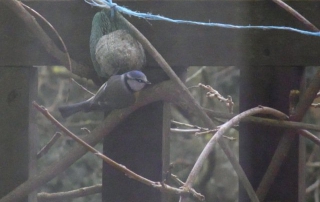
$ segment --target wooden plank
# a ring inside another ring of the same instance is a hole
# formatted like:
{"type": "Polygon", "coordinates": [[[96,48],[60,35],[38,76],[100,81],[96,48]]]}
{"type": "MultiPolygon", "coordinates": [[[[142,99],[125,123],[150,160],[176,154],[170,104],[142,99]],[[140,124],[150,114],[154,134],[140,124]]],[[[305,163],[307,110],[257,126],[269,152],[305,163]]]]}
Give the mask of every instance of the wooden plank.
{"type": "MultiPolygon", "coordinates": [[[[31,101],[35,99],[35,95],[37,90],[37,72],[36,68],[26,67],[1,67],[0,70],[0,113],[0,126],[1,130],[0,141],[0,199],[16,187],[28,179],[28,175],[36,175],[36,160],[35,158],[37,146],[35,135],[35,125],[34,114],[32,111],[31,101]]],[[[20,201],[28,201],[27,197],[20,201]]]]}
{"type": "MultiPolygon", "coordinates": [[[[279,65],[283,66],[304,65],[320,65],[320,37],[313,37],[287,31],[240,30],[236,30],[188,25],[181,25],[157,21],[148,21],[131,17],[127,18],[149,39],[164,57],[172,66],[189,65],[279,65]]],[[[305,27],[292,16],[271,2],[266,1],[164,1],[122,1],[118,3],[131,9],[143,12],[150,12],[174,18],[201,21],[206,21],[244,25],[284,25],[304,29],[305,27]]],[[[89,38],[92,18],[97,9],[90,6],[83,1],[31,1],[26,3],[47,18],[57,29],[65,41],[72,57],[83,64],[91,65],[89,54],[89,38]]],[[[0,65],[54,65],[59,63],[47,55],[39,42],[28,33],[25,27],[11,12],[7,7],[0,3],[0,65]]],[[[319,27],[320,9],[320,1],[309,1],[305,2],[290,2],[291,5],[319,27]]],[[[154,61],[148,58],[149,65],[155,65],[154,61]]]]}

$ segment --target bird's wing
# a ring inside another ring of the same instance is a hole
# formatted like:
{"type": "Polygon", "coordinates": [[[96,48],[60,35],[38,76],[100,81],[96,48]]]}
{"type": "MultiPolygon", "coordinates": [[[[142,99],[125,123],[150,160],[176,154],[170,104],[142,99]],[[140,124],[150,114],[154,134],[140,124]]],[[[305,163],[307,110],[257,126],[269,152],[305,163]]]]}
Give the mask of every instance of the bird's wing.
{"type": "Polygon", "coordinates": [[[104,98],[104,94],[105,94],[108,83],[106,81],[99,89],[95,95],[91,98],[90,99],[90,103],[93,103],[91,104],[95,103],[102,102],[104,98]]]}

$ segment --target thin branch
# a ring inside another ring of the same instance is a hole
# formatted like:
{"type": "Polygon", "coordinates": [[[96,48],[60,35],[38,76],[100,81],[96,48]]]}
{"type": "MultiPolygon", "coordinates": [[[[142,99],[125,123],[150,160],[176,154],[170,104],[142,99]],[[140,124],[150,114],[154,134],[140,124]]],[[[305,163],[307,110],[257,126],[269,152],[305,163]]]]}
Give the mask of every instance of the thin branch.
{"type": "Polygon", "coordinates": [[[182,129],[176,128],[172,128],[171,127],[170,132],[174,133],[178,133],[191,134],[195,134],[196,132],[200,132],[200,129],[182,129]]]}
{"type": "MultiPolygon", "coordinates": [[[[295,129],[305,129],[309,130],[320,131],[320,127],[319,125],[311,124],[304,123],[291,121],[283,120],[278,120],[266,118],[257,117],[249,116],[240,121],[243,122],[250,122],[273,126],[281,127],[295,129]]],[[[217,112],[209,109],[204,109],[208,114],[218,118],[229,119],[233,118],[236,115],[228,113],[217,112]]]]}
{"type": "Polygon", "coordinates": [[[213,89],[210,85],[205,85],[200,83],[199,82],[198,87],[201,87],[207,90],[208,91],[206,95],[206,97],[213,98],[217,98],[220,102],[224,102],[229,110],[229,113],[233,113],[233,109],[234,103],[231,96],[229,96],[226,98],[223,97],[217,90],[213,89]]]}
{"type": "Polygon", "coordinates": [[[69,53],[65,44],[62,38],[55,28],[54,28],[50,22],[46,20],[43,16],[33,9],[21,2],[22,6],[26,8],[31,12],[37,16],[45,22],[51,29],[56,35],[60,41],[63,47],[67,57],[68,61],[68,66],[67,66],[70,72],[72,72],[72,68],[71,59],[69,53]]]}
{"type": "Polygon", "coordinates": [[[287,4],[281,0],[271,0],[274,2],[285,10],[291,14],[300,21],[308,27],[309,29],[317,32],[320,31],[318,28],[309,21],[303,16],[287,4]]]}
{"type": "Polygon", "coordinates": [[[315,190],[316,189],[318,189],[320,184],[320,180],[318,178],[313,184],[308,187],[307,186],[306,193],[307,194],[315,190]]]}
{"type": "MultiPolygon", "coordinates": [[[[42,44],[48,53],[61,62],[61,64],[68,68],[69,65],[69,61],[67,53],[62,52],[55,44],[52,39],[48,36],[35,19],[30,13],[26,11],[21,2],[16,0],[5,0],[1,1],[4,2],[21,20],[25,23],[27,27],[42,44]]],[[[73,72],[75,74],[79,75],[80,77],[84,77],[93,79],[95,81],[99,81],[99,79],[95,72],[92,68],[82,65],[71,59],[70,58],[71,63],[70,67],[74,67],[73,72]]]]}
{"type": "Polygon", "coordinates": [[[195,78],[204,71],[207,67],[208,66],[203,66],[192,75],[186,79],[186,83],[187,83],[191,80],[195,78]]]}
{"type": "Polygon", "coordinates": [[[37,154],[37,159],[41,158],[44,154],[45,155],[56,142],[61,136],[62,134],[58,132],[57,131],[54,135],[46,145],[40,149],[40,150],[37,154]]]}
{"type": "Polygon", "coordinates": [[[71,78],[71,81],[78,85],[79,87],[88,93],[92,95],[96,95],[90,91],[82,85],[79,83],[73,78],[71,78]]]}
{"type": "MultiPolygon", "coordinates": [[[[319,146],[320,146],[320,140],[319,138],[308,131],[302,129],[307,129],[311,130],[320,131],[320,126],[313,124],[309,124],[298,122],[289,121],[283,120],[277,120],[273,119],[256,117],[251,116],[250,117],[246,117],[240,121],[243,122],[252,122],[261,124],[266,125],[281,127],[293,129],[298,129],[298,132],[303,136],[310,140],[319,146]]],[[[231,114],[227,113],[215,112],[211,110],[206,109],[206,111],[216,117],[229,119],[235,117],[236,115],[231,114]]]]}
{"type": "Polygon", "coordinates": [[[171,122],[177,125],[179,125],[188,127],[201,130],[210,130],[208,128],[204,128],[196,125],[184,123],[172,120],[171,122]]]}
{"type": "Polygon", "coordinates": [[[300,130],[302,129],[298,130],[298,133],[303,136],[310,140],[319,146],[320,146],[320,139],[316,136],[314,135],[310,132],[306,130],[300,130]]]}
{"type": "Polygon", "coordinates": [[[311,107],[316,108],[320,108],[320,103],[313,103],[312,102],[311,107]]]}
{"type": "Polygon", "coordinates": [[[44,193],[46,192],[38,193],[37,196],[38,202],[42,202],[51,201],[56,200],[54,201],[70,200],[76,198],[82,197],[99,193],[101,193],[102,187],[101,183],[96,185],[87,187],[65,192],[53,193],[44,193]]]}

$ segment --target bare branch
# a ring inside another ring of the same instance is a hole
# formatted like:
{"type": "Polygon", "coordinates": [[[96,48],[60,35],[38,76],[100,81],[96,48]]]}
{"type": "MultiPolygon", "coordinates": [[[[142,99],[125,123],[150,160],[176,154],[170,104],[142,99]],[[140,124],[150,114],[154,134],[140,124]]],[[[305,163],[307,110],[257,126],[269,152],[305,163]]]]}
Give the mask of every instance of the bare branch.
{"type": "Polygon", "coordinates": [[[58,132],[57,131],[54,135],[46,145],[40,149],[41,150],[37,153],[37,157],[38,159],[40,158],[47,153],[57,140],[61,137],[62,134],[58,132]]]}
{"type": "MultiPolygon", "coordinates": [[[[33,9],[21,2],[21,5],[26,8],[31,12],[43,20],[53,31],[56,35],[60,41],[63,47],[67,57],[68,61],[68,66],[65,67],[68,67],[69,71],[73,72],[72,71],[72,67],[71,60],[69,53],[65,44],[62,38],[55,28],[52,25],[49,21],[48,21],[41,15],[33,9]]],[[[50,53],[49,50],[48,52],[50,53]]]]}
{"type": "Polygon", "coordinates": [[[79,87],[88,93],[92,95],[96,95],[90,91],[82,85],[75,80],[76,79],[71,78],[71,81],[78,85],[79,87]]]}
{"type": "MultiPolygon", "coordinates": [[[[320,127],[319,125],[311,124],[304,123],[291,121],[283,120],[278,120],[266,118],[257,117],[249,116],[240,121],[243,122],[250,122],[273,126],[281,127],[295,129],[304,129],[311,130],[320,131],[320,127]]],[[[230,119],[237,115],[227,113],[217,112],[214,111],[209,109],[204,109],[208,114],[218,118],[229,119],[230,119]]]]}
{"type": "Polygon", "coordinates": [[[298,19],[300,21],[303,23],[311,30],[318,32],[319,30],[316,26],[309,21],[303,16],[287,4],[281,0],[271,0],[288,12],[298,19]]]}
{"type": "Polygon", "coordinates": [[[210,85],[206,85],[199,83],[198,86],[203,88],[207,90],[208,91],[206,95],[207,97],[212,98],[217,98],[220,102],[224,102],[229,110],[229,113],[233,113],[233,109],[234,103],[231,96],[227,96],[227,98],[223,97],[217,90],[213,89],[210,85]]]}
{"type": "Polygon", "coordinates": [[[70,191],[65,192],[53,193],[44,193],[46,192],[39,193],[37,194],[37,198],[39,202],[43,202],[55,200],[57,201],[68,200],[94,194],[101,193],[102,185],[100,184],[92,186],[89,187],[85,187],[78,189],[70,191]]]}
{"type": "MultiPolygon", "coordinates": [[[[48,36],[35,19],[31,14],[27,12],[20,1],[12,0],[3,0],[4,3],[25,23],[28,28],[42,44],[49,54],[50,54],[59,61],[62,62],[60,63],[66,67],[70,66],[69,65],[69,61],[67,53],[62,52],[55,44],[52,39],[48,36]]],[[[71,59],[70,58],[71,64],[73,73],[79,75],[80,77],[84,77],[93,79],[95,81],[100,81],[100,80],[94,70],[95,69],[80,64],[75,61],[71,59]]]]}

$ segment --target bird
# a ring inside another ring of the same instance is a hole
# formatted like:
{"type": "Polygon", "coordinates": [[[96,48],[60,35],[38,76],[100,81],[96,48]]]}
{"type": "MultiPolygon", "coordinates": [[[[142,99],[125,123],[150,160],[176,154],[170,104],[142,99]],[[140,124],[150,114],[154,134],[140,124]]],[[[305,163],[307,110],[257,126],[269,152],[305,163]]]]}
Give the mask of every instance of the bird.
{"type": "Polygon", "coordinates": [[[99,89],[96,94],[87,100],[77,103],[69,105],[59,107],[58,109],[60,113],[63,118],[67,118],[72,115],[76,113],[81,111],[85,112],[96,111],[102,111],[108,113],[114,109],[120,109],[128,107],[134,104],[136,100],[135,93],[143,89],[146,85],[151,84],[148,80],[146,76],[143,72],[137,70],[133,70],[125,73],[121,75],[114,75],[110,77],[108,81],[103,84],[99,89]]]}

